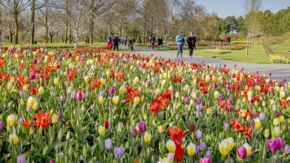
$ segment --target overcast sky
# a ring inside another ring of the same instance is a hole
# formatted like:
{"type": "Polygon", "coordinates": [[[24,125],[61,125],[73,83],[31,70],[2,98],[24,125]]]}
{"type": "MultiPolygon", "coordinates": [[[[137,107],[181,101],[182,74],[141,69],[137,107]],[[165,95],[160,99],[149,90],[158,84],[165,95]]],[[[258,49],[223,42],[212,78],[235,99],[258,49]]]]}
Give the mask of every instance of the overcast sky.
{"type": "MultiPolygon", "coordinates": [[[[217,13],[218,17],[225,18],[228,16],[233,16],[233,15],[237,17],[242,16],[244,16],[244,0],[196,0],[197,4],[201,4],[201,5],[205,6],[206,10],[210,13],[214,12],[217,13]]],[[[263,3],[262,10],[269,10],[275,13],[282,9],[286,9],[289,5],[290,7],[290,0],[263,0],[263,3]]]]}

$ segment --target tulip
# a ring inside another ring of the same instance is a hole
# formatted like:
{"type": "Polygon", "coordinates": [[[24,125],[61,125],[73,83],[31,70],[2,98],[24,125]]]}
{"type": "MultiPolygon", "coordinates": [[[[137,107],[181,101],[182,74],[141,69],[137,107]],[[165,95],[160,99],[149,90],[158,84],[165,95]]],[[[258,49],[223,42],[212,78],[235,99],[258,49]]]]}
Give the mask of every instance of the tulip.
{"type": "Polygon", "coordinates": [[[59,118],[61,119],[63,115],[62,116],[62,112],[63,111],[59,110],[58,115],[59,118]]]}
{"type": "Polygon", "coordinates": [[[35,57],[32,61],[33,64],[37,64],[37,59],[35,57]]]}
{"type": "Polygon", "coordinates": [[[109,94],[114,94],[115,90],[114,86],[112,86],[109,90],[109,94]]]}
{"type": "Polygon", "coordinates": [[[23,155],[19,155],[17,158],[17,163],[26,163],[25,156],[23,155]]]}
{"type": "Polygon", "coordinates": [[[202,131],[199,130],[195,132],[197,133],[195,134],[197,139],[201,139],[202,137],[202,131]]]}
{"type": "Polygon", "coordinates": [[[135,97],[134,100],[134,104],[137,105],[140,103],[140,98],[139,97],[135,97]]]}
{"type": "Polygon", "coordinates": [[[2,132],[4,124],[0,121],[0,134],[2,132]]]}
{"type": "Polygon", "coordinates": [[[104,103],[104,99],[103,96],[99,96],[99,99],[98,100],[100,104],[103,104],[104,103]]]}
{"type": "Polygon", "coordinates": [[[201,116],[201,112],[199,111],[196,112],[196,117],[199,118],[201,116]]]}
{"type": "Polygon", "coordinates": [[[191,124],[190,129],[192,132],[195,130],[195,126],[193,125],[192,126],[191,124]]]}
{"type": "Polygon", "coordinates": [[[122,146],[120,148],[116,148],[114,149],[114,153],[115,157],[120,159],[121,158],[122,158],[124,154],[124,150],[122,146]]]}
{"type": "Polygon", "coordinates": [[[7,90],[10,91],[11,91],[13,86],[12,87],[12,83],[8,82],[7,85],[7,90]]]}
{"type": "Polygon", "coordinates": [[[275,139],[277,146],[278,151],[279,150],[283,149],[284,145],[284,140],[281,138],[279,137],[275,139]]]}
{"type": "Polygon", "coordinates": [[[227,99],[227,103],[228,105],[232,105],[232,100],[231,99],[227,99]]]}
{"type": "Polygon", "coordinates": [[[214,97],[215,99],[219,98],[219,92],[217,91],[214,92],[214,97]]]}
{"type": "Polygon", "coordinates": [[[105,146],[107,149],[111,149],[113,147],[112,140],[109,138],[105,140],[105,146]]]}
{"type": "Polygon", "coordinates": [[[177,121],[180,117],[179,114],[177,114],[176,117],[177,121]]]}
{"type": "Polygon", "coordinates": [[[200,158],[199,163],[210,163],[210,158],[204,157],[202,158],[200,158]]]}
{"type": "Polygon", "coordinates": [[[277,149],[277,144],[275,139],[271,139],[267,141],[267,144],[268,148],[271,152],[275,152],[277,149]]]}
{"type": "Polygon", "coordinates": [[[120,99],[119,96],[114,96],[113,98],[113,102],[114,104],[118,104],[120,99]]]}
{"type": "Polygon", "coordinates": [[[57,86],[59,85],[59,80],[56,78],[54,78],[54,85],[57,86]]]}
{"type": "MultiPolygon", "coordinates": [[[[14,126],[14,125],[16,121],[15,118],[17,117],[13,114],[10,114],[7,118],[7,124],[10,126],[14,126]]],[[[2,121],[1,123],[3,124],[2,121]]],[[[2,126],[2,128],[3,128],[3,127],[2,126]]],[[[2,130],[2,129],[1,128],[1,130],[2,130]]]]}
{"type": "Polygon", "coordinates": [[[196,98],[196,104],[200,105],[199,104],[201,103],[201,99],[200,98],[196,98]]]}
{"type": "Polygon", "coordinates": [[[187,104],[189,103],[190,99],[187,97],[184,98],[184,103],[187,104]]]}
{"type": "Polygon", "coordinates": [[[267,139],[269,136],[269,129],[265,129],[264,135],[267,139]]]}
{"type": "Polygon", "coordinates": [[[15,145],[19,143],[19,139],[15,133],[11,134],[9,136],[9,142],[14,144],[15,145]]]}
{"type": "Polygon", "coordinates": [[[229,146],[226,140],[227,139],[223,140],[221,141],[223,142],[219,143],[219,150],[222,155],[225,156],[229,153],[230,149],[229,151],[229,146]]]}
{"type": "Polygon", "coordinates": [[[223,94],[219,94],[218,96],[219,100],[223,100],[223,94]]]}
{"type": "Polygon", "coordinates": [[[58,119],[58,115],[57,114],[53,114],[52,119],[52,123],[57,123],[58,119]]]}
{"type": "Polygon", "coordinates": [[[279,119],[278,118],[274,118],[273,121],[273,125],[276,126],[279,124],[279,119]]]}
{"type": "Polygon", "coordinates": [[[109,128],[109,122],[108,121],[104,121],[104,126],[106,129],[109,128]]]}
{"type": "Polygon", "coordinates": [[[33,107],[32,105],[33,110],[37,110],[38,108],[38,103],[39,102],[35,101],[33,107]]]}
{"type": "Polygon", "coordinates": [[[259,118],[257,118],[253,121],[255,121],[255,127],[256,129],[260,129],[261,127],[261,122],[259,118]]]}
{"type": "Polygon", "coordinates": [[[146,130],[146,125],[144,121],[140,121],[138,124],[139,130],[141,132],[145,132],[146,130]]]}
{"type": "Polygon", "coordinates": [[[187,148],[188,154],[189,156],[193,156],[196,152],[196,146],[192,143],[190,143],[187,148]]]}
{"type": "Polygon", "coordinates": [[[99,135],[104,136],[105,134],[105,127],[101,126],[98,128],[98,131],[99,135]]]}
{"type": "Polygon", "coordinates": [[[119,90],[120,95],[121,94],[123,94],[127,91],[126,90],[124,86],[121,86],[119,90]]]}
{"type": "Polygon", "coordinates": [[[252,155],[251,154],[251,149],[252,149],[248,143],[244,143],[243,146],[245,149],[246,147],[247,155],[248,156],[252,155]]]}
{"type": "Polygon", "coordinates": [[[229,127],[229,124],[227,123],[225,123],[225,131],[227,131],[229,127]]]}
{"type": "Polygon", "coordinates": [[[260,113],[258,117],[262,120],[266,119],[265,118],[265,114],[264,113],[260,113]]]}
{"type": "Polygon", "coordinates": [[[280,136],[280,128],[279,127],[275,127],[273,131],[273,135],[276,139],[277,138],[280,136]]]}
{"type": "Polygon", "coordinates": [[[79,90],[76,94],[76,99],[78,100],[82,100],[82,92],[80,91],[79,90]]]}
{"type": "Polygon", "coordinates": [[[242,147],[237,148],[237,153],[239,158],[244,159],[247,157],[247,151],[245,147],[241,146],[242,147]]]}
{"type": "Polygon", "coordinates": [[[176,147],[175,143],[171,140],[170,140],[166,142],[166,146],[169,152],[174,153],[175,153],[176,149],[176,147]]]}
{"type": "Polygon", "coordinates": [[[279,119],[280,122],[283,122],[285,118],[284,116],[280,116],[279,119]]]}
{"type": "Polygon", "coordinates": [[[206,148],[206,144],[204,142],[200,142],[199,146],[201,151],[204,151],[206,148]]]}
{"type": "Polygon", "coordinates": [[[207,151],[205,156],[208,158],[211,158],[212,154],[212,151],[209,150],[207,151]]]}
{"type": "Polygon", "coordinates": [[[138,135],[137,130],[135,127],[132,132],[132,135],[134,138],[137,137],[137,133],[138,135]]]}
{"type": "Polygon", "coordinates": [[[31,80],[37,79],[36,78],[35,72],[31,72],[29,76],[31,80]]]}
{"type": "Polygon", "coordinates": [[[161,135],[163,132],[163,126],[161,125],[159,126],[157,126],[158,131],[161,135]]]}
{"type": "Polygon", "coordinates": [[[285,148],[284,152],[287,154],[289,154],[290,152],[290,146],[286,145],[285,148]]]}

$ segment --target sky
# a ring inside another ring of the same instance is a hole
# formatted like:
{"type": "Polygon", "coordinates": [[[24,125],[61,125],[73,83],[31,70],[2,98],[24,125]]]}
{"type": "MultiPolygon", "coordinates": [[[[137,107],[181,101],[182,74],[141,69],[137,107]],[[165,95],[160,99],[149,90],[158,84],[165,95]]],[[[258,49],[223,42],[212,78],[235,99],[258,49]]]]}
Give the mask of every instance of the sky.
{"type": "MultiPolygon", "coordinates": [[[[217,13],[218,17],[225,18],[228,16],[232,16],[234,15],[235,17],[244,16],[244,0],[196,0],[197,4],[201,4],[202,5],[206,8],[207,12],[211,13],[213,12],[217,13]]],[[[263,0],[262,10],[269,10],[274,13],[275,13],[282,9],[286,9],[289,5],[290,7],[290,0],[263,0]]]]}

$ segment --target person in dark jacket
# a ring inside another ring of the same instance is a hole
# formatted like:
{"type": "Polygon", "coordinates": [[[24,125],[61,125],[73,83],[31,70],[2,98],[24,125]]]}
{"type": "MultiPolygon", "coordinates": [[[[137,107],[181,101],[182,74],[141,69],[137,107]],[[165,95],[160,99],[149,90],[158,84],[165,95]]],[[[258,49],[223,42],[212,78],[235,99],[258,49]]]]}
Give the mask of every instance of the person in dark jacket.
{"type": "Polygon", "coordinates": [[[108,42],[107,40],[108,44],[107,49],[112,49],[112,44],[113,40],[111,34],[108,38],[108,42]]]}
{"type": "Polygon", "coordinates": [[[114,46],[114,51],[116,47],[118,51],[118,46],[120,42],[120,37],[119,39],[118,35],[117,33],[113,40],[114,46]]]}
{"type": "Polygon", "coordinates": [[[157,41],[158,45],[158,49],[162,51],[162,45],[163,43],[162,36],[160,36],[157,41]]]}
{"type": "Polygon", "coordinates": [[[125,47],[127,43],[127,36],[125,36],[124,41],[125,47]]]}
{"type": "Polygon", "coordinates": [[[230,44],[231,39],[230,35],[228,39],[228,44],[230,44]]]}
{"type": "Polygon", "coordinates": [[[191,33],[193,32],[191,32],[187,39],[188,48],[190,53],[189,52],[191,59],[193,54],[193,49],[195,49],[196,39],[196,37],[191,33]]]}
{"type": "Polygon", "coordinates": [[[152,51],[154,51],[154,44],[156,40],[156,39],[153,34],[151,37],[152,51]]]}
{"type": "Polygon", "coordinates": [[[134,51],[133,47],[134,43],[133,37],[132,39],[128,39],[128,47],[129,51],[134,51]]]}

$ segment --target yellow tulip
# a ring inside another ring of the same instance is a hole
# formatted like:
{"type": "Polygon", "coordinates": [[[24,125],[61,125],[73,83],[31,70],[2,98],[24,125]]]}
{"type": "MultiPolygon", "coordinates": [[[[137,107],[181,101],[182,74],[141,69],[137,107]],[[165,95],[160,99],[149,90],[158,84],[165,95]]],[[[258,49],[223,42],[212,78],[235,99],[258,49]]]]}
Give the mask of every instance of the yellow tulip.
{"type": "Polygon", "coordinates": [[[120,99],[119,96],[114,96],[113,99],[114,104],[118,104],[120,99]]]}
{"type": "Polygon", "coordinates": [[[77,55],[76,60],[79,61],[79,56],[78,57],[77,55]]]}
{"type": "Polygon", "coordinates": [[[89,77],[87,76],[85,76],[84,81],[87,83],[89,81],[89,77]]]}
{"type": "Polygon", "coordinates": [[[7,90],[10,91],[12,90],[12,83],[8,82],[7,85],[7,90]]]}
{"type": "Polygon", "coordinates": [[[44,92],[44,88],[42,87],[40,87],[38,91],[41,96],[44,92]]]}
{"type": "Polygon", "coordinates": [[[38,108],[38,103],[39,102],[35,101],[33,107],[32,106],[33,110],[37,110],[38,108]]]}
{"type": "Polygon", "coordinates": [[[170,140],[166,142],[166,146],[169,151],[169,152],[174,153],[175,153],[176,149],[176,147],[175,143],[171,140],[170,140]]]}
{"type": "Polygon", "coordinates": [[[101,85],[105,85],[106,84],[106,80],[102,78],[101,79],[101,85]]]}
{"type": "Polygon", "coordinates": [[[28,99],[27,105],[29,108],[33,107],[33,106],[35,102],[35,100],[33,96],[30,96],[28,99]]]}
{"type": "Polygon", "coordinates": [[[230,149],[229,151],[229,146],[227,140],[225,139],[224,141],[223,139],[221,143],[219,143],[219,150],[222,155],[225,156],[229,153],[230,149]]]}
{"type": "Polygon", "coordinates": [[[137,77],[136,76],[134,80],[138,83],[139,82],[139,78],[137,77]]]}
{"type": "Polygon", "coordinates": [[[124,94],[126,90],[124,86],[122,86],[121,88],[120,86],[119,92],[120,94],[124,94]]]}
{"type": "Polygon", "coordinates": [[[281,98],[285,97],[285,93],[286,92],[282,91],[281,90],[280,95],[281,98]]]}
{"type": "Polygon", "coordinates": [[[155,92],[158,96],[161,92],[161,91],[159,88],[155,90],[155,92]]]}
{"type": "Polygon", "coordinates": [[[273,136],[276,138],[280,136],[280,128],[279,127],[275,127],[273,131],[273,136]]]}
{"type": "Polygon", "coordinates": [[[277,126],[279,123],[279,119],[278,118],[274,118],[273,121],[273,125],[277,126]]]}
{"type": "Polygon", "coordinates": [[[197,98],[197,96],[196,92],[192,92],[192,98],[195,99],[197,98]]]}
{"type": "Polygon", "coordinates": [[[279,117],[279,121],[282,122],[283,122],[285,118],[284,117],[283,115],[279,117]]]}
{"type": "Polygon", "coordinates": [[[247,112],[246,110],[240,110],[239,114],[241,117],[245,117],[247,112]]]}
{"type": "Polygon", "coordinates": [[[28,91],[28,85],[25,84],[23,87],[23,91],[28,91]]]}
{"type": "Polygon", "coordinates": [[[166,80],[162,80],[162,85],[165,85],[166,84],[166,80]]]}
{"type": "Polygon", "coordinates": [[[10,126],[14,126],[16,117],[14,114],[10,114],[7,118],[7,124],[10,126]]]}
{"type": "Polygon", "coordinates": [[[142,103],[144,100],[144,95],[142,95],[141,100],[142,103]]]}
{"type": "Polygon", "coordinates": [[[11,76],[13,77],[10,77],[10,82],[13,83],[15,82],[15,77],[11,76]]]}
{"type": "Polygon", "coordinates": [[[251,154],[252,149],[251,148],[249,144],[247,143],[246,143],[242,146],[246,148],[247,152],[247,156],[250,156],[251,154]]]}
{"type": "Polygon", "coordinates": [[[104,99],[103,96],[99,96],[99,100],[98,98],[100,104],[103,104],[104,103],[104,99]]]}
{"type": "Polygon", "coordinates": [[[9,139],[10,143],[14,143],[12,144],[17,145],[19,143],[19,139],[17,135],[14,133],[9,135],[9,139]]]}
{"type": "Polygon", "coordinates": [[[59,85],[59,80],[56,78],[54,78],[54,85],[57,86],[59,85]]]}
{"type": "Polygon", "coordinates": [[[189,89],[189,85],[186,84],[184,88],[184,89],[187,93],[189,89]]]}
{"type": "Polygon", "coordinates": [[[98,131],[99,135],[104,136],[105,134],[105,127],[101,126],[98,128],[98,131]]]}
{"type": "Polygon", "coordinates": [[[188,154],[189,156],[193,156],[195,154],[196,150],[196,148],[194,144],[190,142],[190,143],[187,148],[188,154]]]}
{"type": "Polygon", "coordinates": [[[150,142],[151,138],[152,137],[150,133],[146,132],[144,136],[144,139],[145,143],[149,144],[148,143],[150,142]]]}
{"type": "Polygon", "coordinates": [[[53,114],[52,119],[52,123],[57,123],[58,119],[58,115],[57,114],[53,114]]]}
{"type": "Polygon", "coordinates": [[[227,139],[228,144],[229,148],[229,152],[230,151],[233,149],[234,145],[234,141],[232,137],[228,138],[227,139]]]}
{"type": "Polygon", "coordinates": [[[286,128],[283,124],[282,129],[282,131],[285,131],[286,128]]]}
{"type": "Polygon", "coordinates": [[[161,125],[159,126],[157,126],[158,131],[161,135],[163,132],[163,126],[161,125]]]}
{"type": "Polygon", "coordinates": [[[218,99],[218,97],[220,93],[217,91],[215,91],[214,94],[214,98],[217,99],[218,99]]]}
{"type": "Polygon", "coordinates": [[[211,114],[211,109],[209,108],[207,108],[207,114],[211,114]]]}
{"type": "Polygon", "coordinates": [[[269,129],[265,129],[264,135],[267,139],[269,136],[269,129]]]}
{"type": "Polygon", "coordinates": [[[255,118],[257,119],[254,119],[255,123],[255,127],[256,129],[260,129],[261,127],[261,122],[259,118],[255,118]]]}
{"type": "Polygon", "coordinates": [[[206,75],[205,80],[207,83],[210,81],[210,76],[208,75],[206,75]]]}
{"type": "Polygon", "coordinates": [[[139,97],[135,97],[134,100],[134,104],[137,105],[140,103],[140,98],[139,97]]]}

